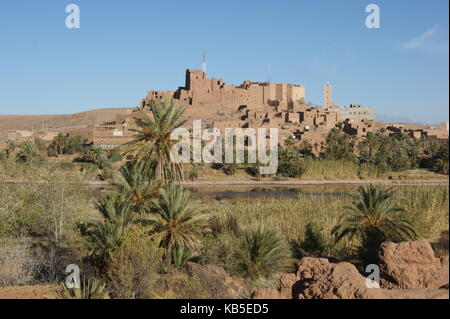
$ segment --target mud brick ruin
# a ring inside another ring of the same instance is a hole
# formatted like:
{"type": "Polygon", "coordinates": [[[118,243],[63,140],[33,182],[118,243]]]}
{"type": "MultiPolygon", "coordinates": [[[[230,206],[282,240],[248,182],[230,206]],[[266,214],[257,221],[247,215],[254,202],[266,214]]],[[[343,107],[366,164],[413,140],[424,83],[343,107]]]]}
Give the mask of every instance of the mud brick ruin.
{"type": "MultiPolygon", "coordinates": [[[[86,137],[87,143],[110,149],[133,140],[133,118],[140,117],[140,111],[148,112],[153,101],[164,99],[172,99],[179,105],[185,108],[185,115],[187,119],[187,126],[194,120],[201,119],[205,128],[215,127],[221,130],[228,128],[278,128],[281,146],[288,136],[302,142],[307,141],[312,147],[317,155],[323,150],[327,136],[331,129],[338,128],[360,140],[372,132],[376,132],[383,128],[388,135],[407,133],[410,137],[434,139],[441,141],[448,141],[448,127],[434,128],[417,128],[413,129],[401,124],[386,124],[375,121],[375,113],[373,109],[356,104],[344,107],[332,103],[332,87],[328,81],[324,88],[324,105],[321,107],[305,104],[305,86],[282,83],[244,81],[241,85],[237,86],[225,83],[222,79],[209,78],[204,71],[188,69],[185,76],[185,85],[175,90],[163,91],[149,91],[137,109],[130,109],[125,113],[117,115],[114,121],[95,125],[87,125],[62,131],[71,135],[82,135],[86,137]]],[[[10,131],[9,136],[24,139],[35,134],[26,134],[22,131],[10,131]]],[[[47,133],[53,136],[55,132],[47,133]]],[[[39,134],[46,135],[45,131],[39,134]]]]}

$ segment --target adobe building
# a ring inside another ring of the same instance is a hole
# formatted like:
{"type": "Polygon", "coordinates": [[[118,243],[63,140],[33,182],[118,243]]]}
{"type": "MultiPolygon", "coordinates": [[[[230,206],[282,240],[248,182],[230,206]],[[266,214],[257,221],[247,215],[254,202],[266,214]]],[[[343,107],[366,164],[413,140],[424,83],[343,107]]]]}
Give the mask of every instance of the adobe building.
{"type": "Polygon", "coordinates": [[[86,139],[86,143],[109,150],[132,141],[134,137],[134,132],[131,130],[133,126],[132,119],[138,116],[138,114],[134,114],[131,109],[125,113],[117,115],[115,121],[109,122],[105,122],[99,125],[89,125],[83,128],[73,129],[68,131],[68,135],[74,136],[78,135],[82,136],[86,139]]]}
{"type": "Polygon", "coordinates": [[[326,137],[331,129],[337,127],[343,128],[355,135],[362,136],[373,128],[372,117],[367,110],[363,111],[362,107],[343,108],[332,104],[331,86],[328,81],[324,89],[325,107],[317,107],[304,104],[305,96],[305,86],[282,83],[258,82],[245,81],[239,86],[227,84],[221,79],[209,78],[206,73],[200,70],[187,69],[185,76],[185,85],[175,90],[163,91],[149,91],[146,97],[141,101],[139,110],[134,110],[117,116],[114,122],[88,127],[82,132],[92,144],[108,149],[131,141],[133,137],[132,126],[132,118],[141,116],[139,111],[149,112],[151,107],[151,102],[163,99],[172,99],[177,104],[185,108],[185,117],[188,121],[185,127],[189,127],[189,121],[196,119],[201,119],[205,128],[213,127],[223,130],[227,128],[279,128],[280,145],[283,145],[285,139],[290,136],[300,141],[309,141],[317,155],[323,149],[326,137]],[[343,122],[350,119],[356,122],[343,122]]]}
{"type": "Polygon", "coordinates": [[[423,139],[434,140],[438,142],[444,143],[448,143],[449,136],[449,132],[447,123],[442,123],[439,127],[431,126],[420,125],[400,124],[392,124],[384,125],[389,135],[402,134],[407,134],[410,138],[423,139]]]}
{"type": "Polygon", "coordinates": [[[178,104],[186,108],[185,115],[190,119],[202,119],[208,127],[215,127],[222,130],[230,127],[279,128],[280,145],[286,137],[291,136],[299,140],[307,140],[311,145],[315,145],[318,152],[322,149],[327,135],[331,129],[335,127],[346,128],[347,132],[359,136],[365,136],[367,132],[375,130],[373,122],[375,115],[374,110],[357,105],[352,105],[347,108],[332,104],[332,91],[331,84],[327,81],[324,91],[324,107],[315,107],[304,104],[305,96],[305,86],[282,83],[258,82],[245,81],[239,86],[227,84],[221,79],[209,78],[206,73],[200,70],[186,70],[185,85],[176,90],[162,91],[149,91],[146,97],[141,102],[141,109],[148,109],[153,101],[165,98],[172,99],[178,104]],[[352,121],[344,124],[347,119],[352,121]]]}
{"type": "Polygon", "coordinates": [[[347,134],[355,136],[360,139],[361,138],[366,137],[368,133],[375,133],[380,129],[376,125],[374,120],[364,119],[346,119],[340,126],[344,132],[348,133],[347,134]]]}
{"type": "Polygon", "coordinates": [[[275,84],[268,82],[258,82],[244,81],[240,86],[236,86],[224,83],[223,79],[208,78],[207,74],[200,70],[196,70],[188,69],[186,72],[185,87],[180,87],[175,91],[149,91],[146,98],[141,103],[142,107],[148,105],[154,100],[165,98],[174,99],[179,105],[186,106],[201,107],[219,109],[237,110],[241,106],[245,106],[252,110],[274,107],[279,107],[285,110],[296,101],[302,101],[305,97],[305,88],[301,85],[294,85],[283,83],[275,84]]]}
{"type": "Polygon", "coordinates": [[[365,107],[359,104],[352,104],[348,107],[343,107],[341,110],[344,119],[362,119],[375,120],[375,111],[371,108],[365,107]]]}

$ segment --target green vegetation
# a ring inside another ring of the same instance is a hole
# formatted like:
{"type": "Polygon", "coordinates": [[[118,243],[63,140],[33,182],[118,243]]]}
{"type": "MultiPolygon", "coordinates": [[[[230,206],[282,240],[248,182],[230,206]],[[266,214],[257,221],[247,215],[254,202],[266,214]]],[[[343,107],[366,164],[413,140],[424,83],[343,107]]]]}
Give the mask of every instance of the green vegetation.
{"type": "Polygon", "coordinates": [[[353,237],[358,237],[361,241],[361,256],[366,263],[376,262],[377,258],[377,253],[382,243],[386,241],[400,241],[410,239],[417,237],[412,224],[405,216],[405,210],[400,205],[400,201],[391,190],[384,189],[371,185],[367,187],[360,187],[357,194],[353,195],[353,200],[352,204],[345,207],[348,212],[331,231],[337,242],[346,236],[353,237]]]}
{"type": "Polygon", "coordinates": [[[150,213],[152,200],[158,197],[159,191],[161,184],[160,182],[154,179],[143,169],[143,165],[137,162],[131,161],[124,164],[119,170],[120,175],[114,179],[113,179],[111,183],[113,187],[109,194],[113,196],[120,197],[122,201],[129,201],[134,212],[140,214],[150,213]]]}
{"type": "Polygon", "coordinates": [[[83,158],[86,162],[87,161],[91,162],[95,164],[101,169],[105,169],[110,168],[111,165],[106,154],[102,148],[98,146],[93,146],[84,150],[83,158]]]}
{"type": "Polygon", "coordinates": [[[150,216],[152,223],[154,235],[158,240],[166,251],[165,259],[168,266],[172,263],[172,251],[175,246],[181,247],[182,246],[191,249],[197,249],[199,244],[198,238],[208,230],[207,225],[207,215],[201,212],[200,208],[196,203],[190,193],[179,186],[173,185],[169,185],[160,190],[161,198],[153,201],[152,207],[155,213],[150,216]]]}
{"type": "Polygon", "coordinates": [[[321,155],[324,158],[330,160],[344,160],[350,162],[355,162],[357,159],[355,155],[354,149],[356,144],[355,138],[347,134],[340,131],[336,128],[333,128],[328,135],[326,139],[326,144],[327,146],[325,150],[321,155]]]}
{"type": "Polygon", "coordinates": [[[124,234],[130,225],[133,217],[131,207],[129,201],[124,201],[112,196],[108,196],[100,199],[96,204],[97,209],[103,216],[104,220],[90,225],[86,232],[92,247],[92,254],[96,263],[102,267],[106,267],[112,252],[120,246],[124,237],[124,234]]]}
{"type": "MultiPolygon", "coordinates": [[[[297,199],[287,198],[280,198],[258,199],[258,201],[238,200],[226,205],[221,206],[214,215],[212,227],[213,233],[205,238],[207,243],[202,252],[202,262],[222,265],[232,273],[242,275],[237,265],[240,257],[237,243],[242,242],[238,235],[244,230],[259,224],[279,232],[287,242],[291,244],[295,256],[297,248],[301,248],[309,253],[334,257],[338,259],[352,260],[360,257],[359,251],[363,244],[362,238],[355,236],[351,238],[346,236],[336,243],[332,230],[339,225],[348,213],[344,208],[352,204],[355,198],[347,196],[332,197],[328,196],[302,196],[297,199]]],[[[383,193],[388,192],[391,196],[392,201],[397,202],[398,208],[404,211],[402,218],[406,219],[412,226],[417,236],[432,239],[438,238],[442,230],[448,229],[448,187],[444,186],[430,187],[399,187],[395,193],[385,189],[374,188],[383,193]]]]}
{"type": "Polygon", "coordinates": [[[145,170],[153,173],[155,178],[163,182],[172,181],[180,181],[184,180],[184,166],[180,163],[175,163],[170,160],[170,154],[172,147],[178,142],[170,139],[171,132],[185,123],[182,119],[184,110],[176,105],[173,100],[161,100],[163,101],[154,102],[150,105],[151,113],[150,117],[146,113],[141,112],[142,118],[138,118],[134,120],[137,129],[134,129],[136,135],[133,141],[123,146],[123,151],[125,155],[134,155],[137,161],[144,164],[145,170]]]}
{"type": "Polygon", "coordinates": [[[448,232],[448,186],[397,187],[393,189],[372,185],[353,192],[343,190],[341,196],[301,195],[297,198],[263,198],[256,200],[203,200],[202,204],[187,190],[176,183],[185,179],[202,179],[210,167],[222,177],[263,179],[288,178],[317,180],[433,178],[437,173],[448,174],[448,145],[409,138],[401,134],[390,137],[381,132],[369,135],[361,142],[337,130],[331,130],[322,153],[316,154],[320,147],[288,138],[280,151],[278,176],[260,176],[257,164],[236,164],[192,166],[172,163],[169,152],[176,141],[170,141],[170,133],[182,124],[183,111],[172,102],[165,100],[151,104],[151,114],[136,120],[136,139],[120,149],[106,151],[97,146],[88,146],[82,137],[59,134],[48,147],[42,140],[15,143],[10,141],[0,153],[0,175],[3,179],[17,180],[18,184],[0,184],[0,285],[54,284],[63,281],[65,265],[77,263],[85,276],[81,290],[62,289],[59,297],[80,299],[99,298],[202,298],[210,296],[199,278],[185,273],[170,278],[170,287],[164,296],[155,296],[154,286],[158,279],[176,268],[184,267],[188,261],[221,266],[230,274],[245,278],[255,287],[270,286],[277,273],[291,271],[296,259],[305,253],[360,263],[371,263],[381,243],[385,241],[400,241],[421,237],[433,240],[448,232]],[[109,181],[105,190],[95,192],[86,188],[85,182],[98,178],[109,181]]]}
{"type": "Polygon", "coordinates": [[[243,272],[249,278],[253,279],[270,277],[271,274],[277,272],[287,272],[293,269],[294,261],[289,246],[281,236],[274,230],[267,229],[263,226],[260,225],[255,228],[246,230],[243,234],[243,241],[240,253],[243,272]]]}
{"type": "MultiPolygon", "coordinates": [[[[299,142],[291,137],[286,139],[283,147],[279,151],[279,162],[277,174],[277,178],[290,178],[306,180],[339,180],[362,179],[368,180],[392,178],[394,176],[408,176],[400,173],[419,169],[413,178],[421,179],[438,177],[438,175],[430,174],[426,171],[448,175],[448,144],[422,139],[411,138],[404,134],[399,134],[388,136],[383,129],[376,133],[370,133],[360,141],[336,128],[331,130],[326,139],[325,147],[322,151],[318,145],[312,145],[307,141],[303,140],[299,142]]],[[[261,181],[263,177],[259,175],[259,164],[212,164],[211,168],[221,171],[226,175],[236,175],[238,171],[243,169],[249,175],[261,181]]]]}
{"type": "Polygon", "coordinates": [[[59,296],[63,299],[109,299],[109,297],[105,284],[101,284],[98,280],[88,280],[84,279],[81,284],[81,288],[76,288],[70,289],[63,285],[59,296]]]}
{"type": "Polygon", "coordinates": [[[31,163],[35,162],[39,159],[39,155],[38,151],[36,147],[33,143],[29,142],[25,142],[19,146],[19,149],[16,155],[17,161],[21,162],[22,163],[31,163]]]}
{"type": "Polygon", "coordinates": [[[152,297],[152,292],[150,288],[157,279],[162,268],[162,258],[164,250],[158,247],[158,243],[152,240],[148,235],[148,229],[138,225],[134,225],[129,229],[121,246],[117,250],[112,253],[108,268],[108,281],[110,285],[112,294],[118,298],[148,298],[152,297]]]}

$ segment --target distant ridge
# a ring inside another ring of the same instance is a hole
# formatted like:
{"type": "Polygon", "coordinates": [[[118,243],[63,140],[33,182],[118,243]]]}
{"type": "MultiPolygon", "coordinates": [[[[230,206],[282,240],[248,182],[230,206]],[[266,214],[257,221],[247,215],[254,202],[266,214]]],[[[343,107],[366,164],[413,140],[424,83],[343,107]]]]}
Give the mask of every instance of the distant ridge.
{"type": "Polygon", "coordinates": [[[10,130],[41,130],[42,128],[51,130],[52,129],[57,129],[67,127],[73,127],[85,125],[98,124],[103,122],[114,121],[117,114],[123,113],[130,108],[100,108],[92,110],[73,114],[51,115],[0,115],[0,141],[5,141],[7,138],[7,132],[10,130]]]}
{"type": "Polygon", "coordinates": [[[407,117],[397,116],[393,116],[384,114],[380,114],[376,113],[376,121],[377,121],[389,124],[398,123],[417,124],[425,124],[413,120],[407,117]]]}

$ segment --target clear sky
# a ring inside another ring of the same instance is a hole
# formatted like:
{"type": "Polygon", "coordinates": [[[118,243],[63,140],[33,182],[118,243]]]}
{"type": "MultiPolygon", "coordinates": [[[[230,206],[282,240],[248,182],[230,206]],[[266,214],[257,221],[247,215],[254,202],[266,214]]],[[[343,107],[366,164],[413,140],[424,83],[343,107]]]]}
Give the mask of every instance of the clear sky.
{"type": "Polygon", "coordinates": [[[385,0],[381,1],[367,0],[221,0],[151,0],[67,0],[0,0],[0,114],[55,114],[70,113],[102,107],[135,107],[150,89],[173,89],[183,85],[186,68],[201,68],[201,55],[203,50],[207,51],[208,74],[236,85],[244,80],[265,81],[270,77],[271,81],[306,85],[306,100],[323,105],[323,85],[329,80],[333,87],[333,103],[342,105],[361,104],[375,108],[378,113],[408,117],[416,121],[429,122],[447,122],[449,101],[448,0],[385,0]],[[65,24],[66,17],[65,6],[71,3],[77,4],[81,11],[81,29],[68,29],[65,24]],[[365,25],[366,16],[365,7],[372,2],[378,4],[381,11],[380,29],[368,29],[365,25]]]}

